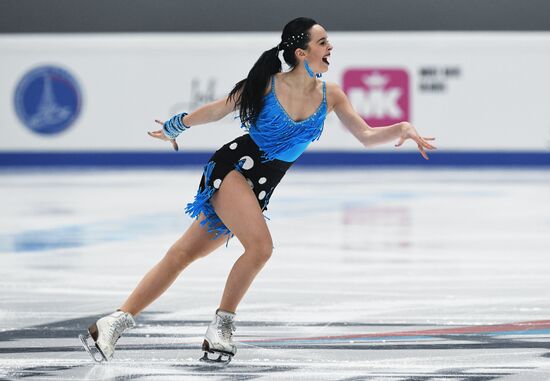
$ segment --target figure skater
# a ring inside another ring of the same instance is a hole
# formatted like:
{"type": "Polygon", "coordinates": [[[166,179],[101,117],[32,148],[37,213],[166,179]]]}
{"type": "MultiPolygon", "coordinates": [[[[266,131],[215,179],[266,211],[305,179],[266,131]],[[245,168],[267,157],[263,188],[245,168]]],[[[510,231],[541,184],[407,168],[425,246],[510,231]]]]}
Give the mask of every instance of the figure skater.
{"type": "Polygon", "coordinates": [[[325,29],[313,19],[300,17],[289,22],[283,29],[280,43],[262,54],[249,72],[247,77],[236,84],[228,96],[203,106],[191,113],[181,113],[164,122],[157,121],[163,128],[148,134],[152,137],[168,142],[178,151],[176,136],[191,127],[219,120],[236,110],[247,133],[229,142],[216,151],[205,167],[198,191],[193,202],[188,204],[185,210],[195,220],[188,229],[171,247],[161,261],[148,272],[128,298],[117,311],[96,321],[81,338],[86,349],[96,361],[110,360],[113,355],[116,342],[122,333],[135,325],[134,317],[161,295],[188,265],[194,261],[211,253],[234,234],[242,244],[245,251],[237,260],[229,273],[219,307],[207,329],[202,348],[205,353],[201,360],[228,363],[237,352],[233,339],[235,311],[255,278],[272,254],[273,242],[263,214],[276,187],[288,170],[309,144],[320,137],[327,114],[334,111],[344,126],[366,147],[377,145],[397,140],[396,148],[410,138],[416,143],[421,155],[428,160],[426,150],[436,149],[428,141],[435,139],[420,136],[412,125],[406,121],[387,126],[372,128],[354,110],[342,89],[336,84],[319,80],[323,72],[327,72],[332,49],[325,29]],[[279,56],[280,51],[291,70],[283,73],[279,56]],[[88,344],[90,335],[100,355],[100,359],[88,344]],[[218,359],[207,357],[212,352],[218,359]]]}

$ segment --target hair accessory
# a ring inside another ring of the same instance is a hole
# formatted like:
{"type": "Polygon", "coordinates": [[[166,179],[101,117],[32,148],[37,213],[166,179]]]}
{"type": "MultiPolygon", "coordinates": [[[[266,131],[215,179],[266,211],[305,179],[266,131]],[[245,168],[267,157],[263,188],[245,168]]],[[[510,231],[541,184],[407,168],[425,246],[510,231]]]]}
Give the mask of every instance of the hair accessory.
{"type": "Polygon", "coordinates": [[[163,125],[163,131],[164,135],[170,139],[176,139],[179,134],[191,127],[185,125],[182,120],[188,114],[184,112],[174,116],[167,121],[163,125]]]}
{"type": "Polygon", "coordinates": [[[286,62],[284,58],[284,51],[282,48],[281,50],[277,51],[277,57],[281,64],[282,73],[283,72],[287,72],[292,69],[291,68],[286,62]]]}
{"type": "Polygon", "coordinates": [[[288,37],[287,39],[279,44],[279,46],[290,47],[298,43],[306,37],[309,36],[307,32],[302,32],[302,33],[288,37]]]}

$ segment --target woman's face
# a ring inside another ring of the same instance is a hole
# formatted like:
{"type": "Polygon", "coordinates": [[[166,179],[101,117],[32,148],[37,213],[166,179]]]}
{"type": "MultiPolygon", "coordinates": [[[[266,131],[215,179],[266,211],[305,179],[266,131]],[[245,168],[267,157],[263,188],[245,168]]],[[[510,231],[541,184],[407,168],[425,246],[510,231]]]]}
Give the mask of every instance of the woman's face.
{"type": "Polygon", "coordinates": [[[306,54],[301,58],[307,60],[310,67],[315,73],[322,73],[327,72],[330,64],[329,61],[330,54],[333,47],[332,46],[328,39],[326,30],[320,25],[317,24],[312,26],[308,32],[310,36],[310,39],[307,50],[303,51],[306,54]]]}

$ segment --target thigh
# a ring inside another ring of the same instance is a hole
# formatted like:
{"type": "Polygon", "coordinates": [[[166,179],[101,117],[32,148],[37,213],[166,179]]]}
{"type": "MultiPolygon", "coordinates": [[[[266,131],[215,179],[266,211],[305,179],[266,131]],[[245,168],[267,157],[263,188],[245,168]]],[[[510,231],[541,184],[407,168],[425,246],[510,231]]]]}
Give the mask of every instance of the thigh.
{"type": "Polygon", "coordinates": [[[220,188],[213,196],[211,201],[216,213],[227,227],[239,240],[245,248],[260,245],[272,246],[271,236],[260,206],[256,197],[243,175],[236,171],[231,171],[225,178],[220,188]]]}
{"type": "Polygon", "coordinates": [[[209,233],[205,227],[200,225],[201,221],[204,220],[204,215],[201,214],[199,218],[193,221],[191,225],[180,238],[176,241],[172,247],[178,251],[192,256],[197,258],[202,257],[207,255],[226,242],[222,238],[214,239],[217,236],[213,233],[209,233]]]}

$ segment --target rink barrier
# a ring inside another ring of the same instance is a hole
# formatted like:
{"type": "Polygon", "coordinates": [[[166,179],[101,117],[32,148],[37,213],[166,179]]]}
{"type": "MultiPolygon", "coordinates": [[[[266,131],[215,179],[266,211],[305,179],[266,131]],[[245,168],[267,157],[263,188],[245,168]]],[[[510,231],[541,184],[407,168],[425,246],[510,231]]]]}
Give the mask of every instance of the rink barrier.
{"type": "MultiPolygon", "coordinates": [[[[494,151],[490,152],[470,151],[429,152],[430,161],[426,161],[418,152],[360,152],[338,151],[314,151],[304,153],[297,161],[295,165],[317,167],[360,166],[420,166],[424,168],[439,167],[550,167],[550,152],[542,152],[494,151]]],[[[115,152],[0,152],[0,167],[155,167],[169,167],[204,166],[211,156],[213,152],[154,152],[148,151],[115,152]]]]}

